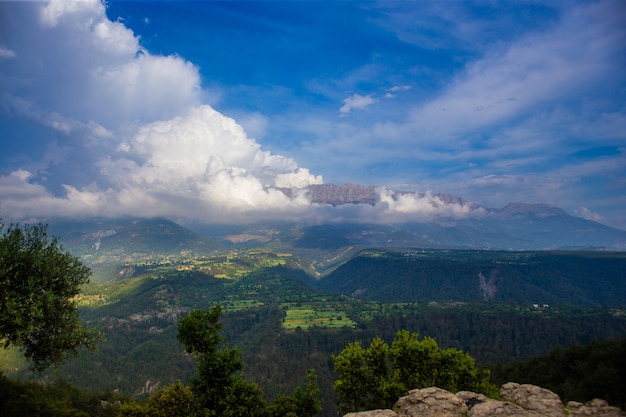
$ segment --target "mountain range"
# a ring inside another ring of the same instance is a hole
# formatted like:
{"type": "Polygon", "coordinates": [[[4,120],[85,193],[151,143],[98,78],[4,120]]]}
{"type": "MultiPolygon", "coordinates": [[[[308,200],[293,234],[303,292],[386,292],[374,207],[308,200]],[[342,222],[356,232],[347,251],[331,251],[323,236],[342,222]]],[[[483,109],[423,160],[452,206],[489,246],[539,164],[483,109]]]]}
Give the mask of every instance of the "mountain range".
{"type": "MultiPolygon", "coordinates": [[[[437,194],[430,197],[431,204],[463,206],[479,215],[459,217],[440,216],[427,221],[412,221],[390,224],[346,222],[315,223],[306,218],[299,222],[272,222],[238,225],[177,224],[165,219],[110,219],[50,220],[50,232],[61,237],[64,245],[94,261],[101,258],[120,255],[128,256],[130,252],[145,258],[154,254],[190,252],[205,253],[227,247],[265,246],[280,250],[288,250],[313,259],[323,252],[335,252],[342,249],[370,247],[503,250],[626,250],[626,232],[593,221],[570,215],[562,209],[544,204],[510,203],[502,208],[487,208],[449,194],[437,194]]],[[[326,184],[309,186],[308,192],[312,203],[338,206],[343,205],[376,204],[380,201],[376,187],[351,184],[339,185],[326,184]]],[[[403,192],[394,192],[394,196],[402,196],[403,192]]]]}
{"type": "MultiPolygon", "coordinates": [[[[354,245],[365,246],[496,249],[507,250],[576,249],[603,249],[626,250],[626,232],[593,221],[570,215],[562,209],[545,204],[511,203],[502,208],[491,208],[482,206],[450,194],[435,194],[428,197],[428,204],[439,207],[452,206],[473,214],[465,216],[440,215],[428,221],[408,221],[390,224],[370,223],[331,223],[301,226],[294,225],[300,231],[299,238],[292,242],[294,246],[301,246],[322,248],[354,245]]],[[[368,204],[375,205],[381,201],[377,187],[354,184],[335,185],[331,184],[308,185],[307,191],[312,203],[333,206],[368,204]]],[[[267,242],[282,237],[275,233],[271,236],[260,233],[267,242]]],[[[397,198],[411,193],[399,191],[391,191],[392,198],[397,198]]],[[[282,189],[286,194],[290,195],[290,190],[282,189]]],[[[427,196],[419,193],[417,198],[427,196]]]]}

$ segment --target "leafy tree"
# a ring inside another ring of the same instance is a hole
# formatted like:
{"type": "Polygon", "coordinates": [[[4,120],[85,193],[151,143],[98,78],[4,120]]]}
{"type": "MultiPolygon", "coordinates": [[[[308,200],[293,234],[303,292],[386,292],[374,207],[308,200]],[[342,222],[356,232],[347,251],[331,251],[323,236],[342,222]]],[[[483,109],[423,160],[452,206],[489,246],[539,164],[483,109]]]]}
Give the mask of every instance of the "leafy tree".
{"type": "Polygon", "coordinates": [[[319,397],[320,392],[317,383],[317,377],[313,369],[307,369],[307,379],[306,388],[296,387],[292,396],[280,395],[272,405],[268,406],[267,411],[267,417],[312,417],[321,410],[321,403],[319,397]]]}
{"type": "Polygon", "coordinates": [[[191,381],[191,389],[201,406],[208,411],[208,415],[223,416],[258,416],[263,414],[265,406],[261,391],[256,385],[245,380],[241,372],[243,368],[239,350],[226,348],[224,345],[225,341],[219,333],[223,325],[218,321],[222,311],[219,306],[215,306],[211,310],[205,311],[194,310],[179,321],[178,330],[178,339],[184,345],[187,352],[193,355],[198,363],[197,374],[191,381]]]}
{"type": "Polygon", "coordinates": [[[495,394],[495,386],[489,383],[489,372],[476,369],[474,359],[469,355],[456,349],[440,349],[434,339],[427,337],[420,341],[417,334],[403,330],[398,332],[390,348],[381,338],[375,338],[367,349],[363,348],[359,342],[354,342],[346,346],[339,355],[334,356],[335,370],[339,378],[333,385],[340,400],[341,412],[347,412],[378,408],[390,408],[401,395],[412,389],[436,386],[454,392],[461,390],[470,390],[490,395],[495,394]]]}
{"type": "Polygon", "coordinates": [[[391,353],[393,360],[393,368],[397,373],[401,383],[408,389],[418,388],[432,386],[436,386],[436,375],[438,370],[436,365],[439,353],[439,348],[436,342],[433,338],[427,337],[420,341],[417,333],[412,333],[406,330],[402,330],[397,333],[391,347],[391,353]]]}
{"type": "Polygon", "coordinates": [[[41,371],[52,364],[59,364],[69,355],[75,355],[82,345],[92,349],[98,336],[97,332],[83,328],[80,321],[75,298],[80,292],[81,286],[89,281],[90,271],[78,258],[63,250],[56,238],[48,239],[46,227],[41,225],[25,225],[21,228],[17,225],[10,225],[6,233],[0,234],[0,342],[4,347],[15,346],[21,348],[27,358],[31,360],[34,370],[41,371]]]}
{"type": "Polygon", "coordinates": [[[370,371],[365,360],[365,350],[359,341],[357,341],[347,345],[339,355],[333,356],[335,371],[339,377],[335,382],[333,386],[340,400],[341,412],[357,411],[363,409],[366,399],[370,396],[369,383],[371,380],[370,375],[370,371]]]}
{"type": "MultiPolygon", "coordinates": [[[[239,350],[225,347],[226,340],[219,334],[223,326],[219,319],[222,311],[218,305],[207,311],[193,311],[179,321],[178,330],[178,339],[185,347],[186,351],[194,356],[198,363],[197,374],[192,380],[190,390],[199,408],[196,414],[204,416],[263,417],[311,417],[321,410],[317,377],[312,369],[307,370],[307,382],[305,388],[297,387],[292,395],[280,395],[274,403],[267,406],[257,385],[246,380],[242,373],[243,365],[239,350]]],[[[133,408],[126,417],[142,415],[133,408]]]]}

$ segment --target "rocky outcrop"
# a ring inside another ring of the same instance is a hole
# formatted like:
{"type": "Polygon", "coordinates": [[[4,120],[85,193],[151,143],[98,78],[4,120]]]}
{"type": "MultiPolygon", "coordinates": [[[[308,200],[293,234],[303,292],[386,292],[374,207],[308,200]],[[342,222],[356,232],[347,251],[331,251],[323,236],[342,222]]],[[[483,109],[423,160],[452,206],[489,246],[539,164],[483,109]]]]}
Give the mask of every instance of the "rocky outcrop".
{"type": "Polygon", "coordinates": [[[364,186],[356,184],[346,184],[342,185],[326,184],[318,184],[316,185],[309,185],[307,189],[310,194],[312,203],[336,205],[351,204],[366,204],[375,205],[378,201],[378,195],[374,186],[364,186]]]}
{"type": "Polygon", "coordinates": [[[345,416],[354,417],[398,417],[398,414],[392,410],[383,410],[377,409],[379,410],[374,410],[359,412],[350,413],[345,416]]]}
{"type": "Polygon", "coordinates": [[[445,390],[434,387],[409,391],[409,395],[404,397],[400,398],[393,409],[399,410],[400,414],[409,416],[432,417],[456,417],[467,412],[468,408],[463,399],[445,390]]]}
{"type": "Polygon", "coordinates": [[[618,417],[622,417],[626,415],[623,411],[616,407],[611,407],[605,400],[595,399],[584,404],[577,402],[571,401],[567,403],[567,408],[570,412],[572,416],[587,416],[618,417]]]}
{"type": "Polygon", "coordinates": [[[562,416],[564,408],[559,396],[553,392],[537,386],[528,384],[507,383],[502,386],[500,390],[500,396],[503,401],[507,401],[515,404],[529,411],[534,411],[543,416],[562,416]]]}
{"type": "Polygon", "coordinates": [[[407,396],[400,398],[392,410],[374,410],[347,414],[346,417],[485,417],[581,417],[585,416],[606,417],[626,417],[626,413],[616,407],[612,407],[604,400],[594,399],[585,404],[571,401],[564,405],[558,395],[551,391],[534,385],[527,384],[507,383],[500,388],[500,400],[491,399],[481,394],[465,391],[454,394],[442,389],[434,387],[409,391],[407,396]]]}

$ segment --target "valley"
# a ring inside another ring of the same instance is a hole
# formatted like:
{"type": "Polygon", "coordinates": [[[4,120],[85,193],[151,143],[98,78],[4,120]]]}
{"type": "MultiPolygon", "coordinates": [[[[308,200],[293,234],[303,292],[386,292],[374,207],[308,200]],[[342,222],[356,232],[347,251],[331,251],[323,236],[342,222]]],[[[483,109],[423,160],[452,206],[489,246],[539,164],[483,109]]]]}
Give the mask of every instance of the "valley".
{"type": "Polygon", "coordinates": [[[79,255],[94,272],[92,282],[85,286],[77,300],[84,323],[101,331],[104,336],[96,351],[89,351],[39,376],[31,373],[17,351],[3,351],[0,357],[3,371],[11,377],[51,380],[58,376],[89,391],[115,391],[132,396],[144,396],[178,380],[186,381],[194,374],[195,364],[176,339],[177,319],[195,309],[208,309],[218,304],[223,308],[224,333],[229,343],[242,349],[246,378],[256,382],[271,399],[303,382],[308,368],[314,368],[318,376],[325,416],[335,415],[337,403],[332,384],[335,378],[331,356],[356,339],[367,345],[376,335],[390,342],[398,330],[404,329],[435,338],[441,347],[455,347],[471,354],[482,367],[530,359],[556,348],[626,337],[626,253],[606,251],[489,251],[484,250],[359,246],[351,244],[322,246],[317,243],[333,238],[334,228],[311,229],[288,238],[272,231],[273,239],[267,241],[240,239],[238,245],[198,235],[163,220],[145,221],[130,220],[119,224],[104,224],[105,233],[96,233],[93,229],[102,230],[103,224],[66,228],[60,242],[79,255]]]}

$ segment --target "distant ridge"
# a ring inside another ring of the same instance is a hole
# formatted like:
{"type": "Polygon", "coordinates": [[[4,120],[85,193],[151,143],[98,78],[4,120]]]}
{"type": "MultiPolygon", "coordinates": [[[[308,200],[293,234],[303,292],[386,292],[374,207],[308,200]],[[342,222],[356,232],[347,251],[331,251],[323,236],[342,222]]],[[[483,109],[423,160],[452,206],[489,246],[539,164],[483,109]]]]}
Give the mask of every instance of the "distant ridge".
{"type": "Polygon", "coordinates": [[[125,218],[108,219],[104,218],[89,218],[91,219],[58,220],[50,219],[46,222],[48,226],[48,234],[58,238],[63,247],[69,250],[91,268],[94,275],[94,282],[116,273],[110,270],[111,265],[117,267],[126,262],[149,262],[195,254],[210,254],[218,250],[222,245],[207,237],[200,235],[167,219],[125,218]]]}
{"type": "Polygon", "coordinates": [[[492,211],[505,216],[527,215],[530,214],[540,217],[561,216],[568,216],[568,214],[562,209],[542,203],[535,204],[519,203],[510,203],[501,209],[491,209],[492,211]]]}
{"type": "MultiPolygon", "coordinates": [[[[570,215],[560,208],[541,203],[535,204],[512,202],[501,208],[488,208],[449,194],[417,195],[425,197],[435,209],[451,204],[462,208],[468,215],[454,218],[441,216],[426,220],[416,220],[385,224],[354,221],[312,220],[305,217],[298,221],[292,221],[235,225],[179,225],[167,219],[148,219],[136,218],[112,219],[50,220],[50,233],[62,237],[62,243],[91,262],[108,255],[116,257],[128,256],[134,259],[149,259],[162,255],[175,255],[185,251],[205,253],[217,250],[224,246],[265,246],[295,252],[332,251],[353,247],[383,247],[509,250],[626,250],[626,232],[589,220],[570,215]]],[[[344,206],[364,204],[373,206],[379,202],[379,190],[376,186],[320,184],[307,187],[312,203],[344,206]]],[[[388,191],[398,197],[409,193],[400,191],[388,191]]],[[[294,190],[280,189],[288,195],[294,190]]]]}
{"type": "MultiPolygon", "coordinates": [[[[489,208],[450,194],[441,193],[428,196],[433,207],[439,208],[449,205],[455,205],[473,212],[465,217],[452,219],[442,216],[430,221],[420,221],[397,223],[386,228],[382,225],[362,227],[362,232],[358,232],[358,225],[346,225],[331,223],[338,231],[334,232],[339,242],[346,239],[355,245],[458,248],[501,249],[509,250],[566,249],[597,249],[626,250],[626,232],[593,221],[570,215],[561,208],[542,203],[511,202],[502,208],[489,208]]],[[[312,203],[337,206],[362,204],[375,205],[380,201],[378,187],[353,184],[317,184],[306,187],[312,203]]],[[[304,227],[309,244],[315,240],[315,230],[304,227]]],[[[393,196],[404,196],[410,192],[389,190],[393,196]]],[[[293,190],[281,189],[286,195],[292,195],[293,190]]],[[[327,236],[322,239],[317,239],[320,243],[329,240],[327,236]]],[[[325,229],[323,233],[328,236],[329,230],[325,229]]],[[[418,198],[427,194],[417,193],[418,198]]]]}

